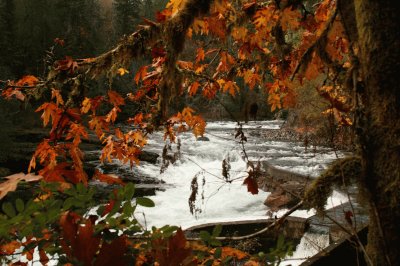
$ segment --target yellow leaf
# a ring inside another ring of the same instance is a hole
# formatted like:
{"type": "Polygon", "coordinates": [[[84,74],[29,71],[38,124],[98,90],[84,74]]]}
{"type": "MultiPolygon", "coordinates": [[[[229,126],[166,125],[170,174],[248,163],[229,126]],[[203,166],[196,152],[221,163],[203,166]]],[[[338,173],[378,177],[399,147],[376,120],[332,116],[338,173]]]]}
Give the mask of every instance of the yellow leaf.
{"type": "Polygon", "coordinates": [[[90,110],[91,106],[91,102],[89,98],[85,97],[85,98],[82,102],[81,113],[85,114],[86,113],[90,110]]]}
{"type": "Polygon", "coordinates": [[[130,72],[126,69],[124,68],[119,68],[117,71],[117,73],[121,76],[122,76],[126,74],[130,72]]]}

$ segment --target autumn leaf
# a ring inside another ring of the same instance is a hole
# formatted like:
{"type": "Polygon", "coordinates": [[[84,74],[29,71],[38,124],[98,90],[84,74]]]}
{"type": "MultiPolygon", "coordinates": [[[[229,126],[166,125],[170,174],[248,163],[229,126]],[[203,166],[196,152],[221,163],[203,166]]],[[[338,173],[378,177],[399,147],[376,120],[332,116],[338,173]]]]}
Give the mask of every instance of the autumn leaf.
{"type": "Polygon", "coordinates": [[[248,85],[250,89],[252,89],[257,85],[255,84],[260,84],[261,80],[261,78],[259,74],[257,73],[255,69],[248,69],[244,71],[243,76],[245,83],[248,85]]]}
{"type": "Polygon", "coordinates": [[[119,68],[117,71],[117,73],[121,76],[122,76],[126,74],[130,72],[126,69],[124,68],[119,68]]]}
{"type": "Polygon", "coordinates": [[[171,9],[172,16],[176,14],[180,9],[182,9],[183,6],[185,2],[184,0],[171,0],[167,3],[166,7],[167,9],[171,9]]]}
{"type": "Polygon", "coordinates": [[[70,74],[73,74],[78,67],[78,63],[71,58],[73,57],[67,56],[66,56],[64,60],[59,60],[55,62],[55,69],[59,71],[66,71],[68,70],[70,74]]]}
{"type": "Polygon", "coordinates": [[[258,186],[257,182],[254,178],[248,177],[244,180],[243,184],[246,185],[247,185],[248,192],[249,192],[254,195],[254,194],[258,194],[258,186]]]}
{"type": "Polygon", "coordinates": [[[120,106],[125,104],[125,100],[124,99],[118,92],[111,90],[108,91],[109,102],[115,106],[116,107],[120,106]]]}
{"type": "Polygon", "coordinates": [[[76,123],[71,123],[70,128],[67,134],[66,139],[66,140],[73,139],[73,143],[76,147],[81,141],[81,137],[85,138],[83,139],[88,139],[88,134],[84,126],[80,124],[76,123]]]}
{"type": "Polygon", "coordinates": [[[11,242],[1,245],[0,246],[0,255],[11,255],[18,249],[22,246],[22,243],[19,241],[11,241],[11,242]]]}
{"type": "Polygon", "coordinates": [[[199,82],[196,81],[194,82],[189,86],[188,93],[190,96],[194,96],[197,92],[200,85],[199,82]]]}
{"type": "Polygon", "coordinates": [[[142,66],[137,72],[134,78],[134,82],[135,80],[136,84],[139,84],[139,81],[144,79],[146,76],[148,72],[147,73],[148,66],[142,66]]]}
{"type": "Polygon", "coordinates": [[[91,106],[91,102],[90,98],[85,97],[85,98],[82,102],[82,106],[80,110],[81,112],[81,113],[85,114],[86,113],[90,110],[91,106]]]}
{"type": "Polygon", "coordinates": [[[8,179],[0,184],[0,200],[5,197],[8,193],[16,190],[17,186],[20,181],[32,182],[40,180],[44,177],[43,176],[31,174],[17,173],[19,174],[15,174],[8,176],[4,177],[4,179],[8,179]]]}
{"type": "Polygon", "coordinates": [[[57,90],[53,88],[52,91],[52,99],[56,98],[54,99],[56,99],[56,104],[57,106],[64,105],[64,102],[60,92],[60,90],[57,90]]]}
{"type": "Polygon", "coordinates": [[[105,183],[110,184],[114,184],[125,185],[125,184],[118,176],[111,174],[104,174],[100,172],[100,171],[96,169],[95,172],[94,176],[93,174],[93,179],[98,180],[105,183]]]}
{"type": "Polygon", "coordinates": [[[289,8],[285,8],[282,13],[282,16],[280,21],[282,28],[284,31],[291,30],[295,30],[299,28],[300,24],[299,20],[300,20],[302,16],[298,9],[290,7],[289,8]]]}
{"type": "Polygon", "coordinates": [[[56,121],[60,118],[61,114],[61,112],[55,103],[49,102],[47,102],[43,104],[40,107],[35,110],[35,112],[38,112],[43,111],[41,118],[43,121],[43,125],[45,128],[49,122],[51,117],[53,125],[55,124],[55,120],[56,121]]]}
{"type": "Polygon", "coordinates": [[[197,49],[196,60],[195,58],[196,62],[197,63],[198,63],[204,60],[205,58],[205,53],[204,49],[200,47],[200,48],[197,49]]]}
{"type": "Polygon", "coordinates": [[[221,247],[222,250],[221,255],[221,259],[224,259],[228,257],[233,257],[239,260],[243,260],[244,258],[249,257],[249,254],[246,253],[237,249],[230,247],[221,247]]]}
{"type": "Polygon", "coordinates": [[[103,266],[116,265],[120,266],[129,265],[127,258],[124,256],[128,248],[127,243],[127,238],[124,234],[110,242],[109,244],[106,240],[102,243],[101,248],[94,264],[94,266],[103,266]]]}
{"type": "Polygon", "coordinates": [[[178,64],[179,68],[184,69],[190,70],[193,69],[193,62],[185,61],[178,60],[177,62],[177,66],[178,64]]]}

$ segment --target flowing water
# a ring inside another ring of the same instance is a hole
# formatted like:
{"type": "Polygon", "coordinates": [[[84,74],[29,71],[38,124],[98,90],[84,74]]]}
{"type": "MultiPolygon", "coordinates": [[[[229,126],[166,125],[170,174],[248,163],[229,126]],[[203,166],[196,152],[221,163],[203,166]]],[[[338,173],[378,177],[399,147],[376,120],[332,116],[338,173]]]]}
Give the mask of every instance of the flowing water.
{"type": "MultiPolygon", "coordinates": [[[[207,136],[210,141],[199,141],[190,133],[179,134],[180,144],[180,159],[166,168],[164,172],[160,174],[161,162],[155,165],[144,163],[140,164],[135,171],[148,178],[158,178],[164,182],[162,190],[157,191],[155,195],[149,197],[155,202],[156,208],[139,208],[137,218],[148,226],[161,226],[167,224],[179,225],[185,228],[199,224],[222,221],[247,220],[265,218],[268,209],[263,203],[270,192],[259,191],[257,195],[251,195],[243,185],[243,181],[247,175],[247,168],[242,147],[234,137],[236,125],[234,122],[212,122],[207,124],[207,136]],[[197,210],[194,215],[190,213],[188,201],[191,191],[191,182],[197,176],[198,191],[194,208],[197,210]],[[224,159],[229,161],[231,166],[229,180],[225,180],[222,174],[222,163],[224,159]]],[[[296,172],[312,176],[318,175],[326,166],[330,162],[337,158],[335,153],[326,148],[309,151],[301,143],[274,141],[265,141],[261,133],[267,129],[279,129],[282,121],[256,121],[244,125],[243,130],[248,139],[244,149],[252,161],[267,160],[276,166],[296,172]]],[[[147,150],[161,154],[165,144],[162,133],[156,133],[150,138],[147,150]]],[[[327,205],[337,205],[346,198],[337,192],[327,205]]],[[[296,211],[293,216],[312,216],[314,212],[296,211]]],[[[172,143],[172,149],[168,153],[173,154],[177,149],[177,145],[172,143]]],[[[282,210],[277,213],[278,217],[286,211],[282,210]]]]}

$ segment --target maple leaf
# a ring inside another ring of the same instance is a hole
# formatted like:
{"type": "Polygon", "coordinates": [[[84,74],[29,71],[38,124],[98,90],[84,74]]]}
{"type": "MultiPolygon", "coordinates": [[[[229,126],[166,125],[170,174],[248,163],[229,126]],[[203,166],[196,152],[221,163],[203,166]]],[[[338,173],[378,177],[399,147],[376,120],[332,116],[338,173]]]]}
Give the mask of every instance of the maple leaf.
{"type": "Polygon", "coordinates": [[[197,92],[200,85],[200,83],[196,81],[192,83],[189,87],[188,92],[190,96],[194,96],[197,92]]]}
{"type": "Polygon", "coordinates": [[[205,53],[204,49],[200,47],[200,48],[197,49],[196,57],[195,61],[196,59],[196,63],[198,63],[204,60],[205,58],[205,53]]]}
{"type": "Polygon", "coordinates": [[[248,32],[247,28],[243,27],[234,27],[232,31],[232,37],[237,41],[243,41],[247,39],[248,37],[248,32]]]}
{"type": "Polygon", "coordinates": [[[272,28],[278,19],[279,17],[276,13],[276,8],[273,4],[263,8],[257,11],[253,18],[255,18],[253,22],[258,30],[266,27],[271,28],[272,28]]]}
{"type": "Polygon", "coordinates": [[[156,14],[156,21],[159,22],[163,22],[167,20],[167,18],[171,17],[172,15],[172,10],[170,9],[166,9],[162,11],[157,11],[156,14]]]}
{"type": "Polygon", "coordinates": [[[109,243],[105,241],[103,242],[101,248],[94,264],[94,266],[99,266],[118,265],[122,266],[126,265],[130,265],[124,255],[127,250],[128,247],[127,242],[127,237],[124,235],[121,236],[115,239],[110,243],[109,243]]]}
{"type": "Polygon", "coordinates": [[[106,119],[105,120],[107,123],[112,122],[114,123],[117,117],[118,112],[120,112],[120,109],[116,107],[112,108],[110,112],[106,115],[106,119]]]}
{"type": "Polygon", "coordinates": [[[11,255],[18,249],[22,246],[22,243],[14,240],[8,243],[4,244],[0,246],[0,255],[11,255]]]}
{"type": "Polygon", "coordinates": [[[117,73],[121,76],[122,76],[126,74],[130,72],[126,69],[124,68],[119,68],[117,71],[117,73]]]}
{"type": "Polygon", "coordinates": [[[139,81],[144,79],[146,76],[148,72],[147,73],[148,66],[142,66],[137,72],[134,78],[134,82],[135,80],[136,84],[139,84],[139,81]]]}
{"type": "Polygon", "coordinates": [[[207,19],[208,25],[208,29],[210,33],[216,36],[222,40],[225,40],[227,32],[226,20],[218,16],[212,16],[207,19]]]}
{"type": "Polygon", "coordinates": [[[181,8],[182,10],[182,8],[185,3],[185,1],[183,0],[171,0],[167,3],[166,8],[169,9],[167,8],[171,9],[172,16],[176,14],[181,8]]]}
{"type": "Polygon", "coordinates": [[[91,265],[96,253],[99,251],[99,248],[101,241],[100,237],[94,236],[94,227],[93,222],[89,219],[82,221],[82,224],[79,224],[80,218],[78,214],[67,212],[61,216],[59,224],[61,225],[62,233],[61,246],[68,256],[74,257],[85,265],[91,265]]]}
{"type": "Polygon", "coordinates": [[[33,156],[32,157],[30,164],[28,168],[28,172],[29,172],[36,167],[36,158],[40,158],[40,163],[42,164],[46,163],[50,168],[54,167],[57,163],[56,159],[57,155],[55,148],[50,145],[48,139],[44,139],[37,147],[33,156]]]}
{"type": "Polygon", "coordinates": [[[80,124],[76,123],[71,123],[69,131],[66,137],[66,140],[73,139],[73,143],[76,147],[81,141],[81,136],[86,139],[88,139],[88,134],[85,128],[85,127],[80,124]]]}
{"type": "Polygon", "coordinates": [[[65,45],[65,41],[64,40],[59,38],[55,38],[53,41],[55,42],[53,43],[59,44],[57,45],[64,46],[65,45]]]}
{"type": "Polygon", "coordinates": [[[20,88],[9,88],[2,91],[2,95],[4,98],[9,100],[13,96],[15,96],[15,98],[21,101],[24,101],[25,99],[25,95],[21,92],[20,88]]]}
{"type": "Polygon", "coordinates": [[[102,182],[109,184],[114,184],[125,185],[125,184],[118,176],[111,174],[105,174],[101,173],[98,169],[96,169],[94,175],[93,174],[93,179],[96,179],[102,182]]]}
{"type": "Polygon", "coordinates": [[[260,83],[261,82],[261,78],[259,74],[256,73],[255,69],[248,69],[243,73],[243,77],[245,82],[249,87],[251,89],[252,89],[256,86],[255,85],[260,83]]]}
{"type": "Polygon", "coordinates": [[[36,109],[35,112],[38,112],[43,111],[41,118],[43,121],[44,128],[49,122],[51,117],[53,125],[55,124],[55,121],[57,121],[61,115],[61,112],[55,103],[50,102],[46,102],[36,109]]]}
{"type": "Polygon", "coordinates": [[[232,68],[236,61],[235,61],[234,57],[229,54],[230,53],[225,52],[221,52],[221,57],[220,62],[216,70],[218,72],[230,72],[228,71],[232,68]]]}
{"type": "Polygon", "coordinates": [[[17,173],[19,174],[14,174],[3,178],[8,179],[0,184],[0,200],[5,197],[8,193],[16,190],[17,186],[20,181],[32,182],[37,181],[43,178],[43,176],[31,174],[17,173]]]}
{"type": "Polygon", "coordinates": [[[115,106],[116,107],[126,104],[125,103],[124,99],[118,92],[111,90],[108,91],[109,102],[115,106]]]}
{"type": "MultiPolygon", "coordinates": [[[[243,260],[244,258],[249,257],[249,254],[246,253],[237,249],[230,247],[221,247],[222,250],[221,255],[221,259],[224,259],[228,257],[234,257],[239,260],[243,260]]],[[[214,251],[215,253],[215,250],[214,251]]]]}
{"type": "Polygon", "coordinates": [[[185,61],[178,60],[177,63],[177,64],[181,69],[185,69],[189,70],[193,69],[193,62],[185,61]]]}
{"type": "Polygon", "coordinates": [[[235,96],[237,91],[238,93],[240,90],[236,83],[237,82],[230,81],[230,80],[226,82],[225,83],[223,87],[223,90],[224,92],[228,92],[230,95],[235,96]]]}
{"type": "Polygon", "coordinates": [[[55,70],[60,71],[65,71],[69,70],[69,74],[73,74],[78,67],[78,63],[71,58],[73,57],[67,56],[66,56],[64,60],[59,60],[55,62],[55,70]]]}
{"type": "Polygon", "coordinates": [[[53,88],[52,91],[52,97],[50,98],[54,99],[55,98],[56,100],[56,104],[57,106],[64,105],[64,102],[62,97],[60,93],[60,90],[57,90],[53,88]]]}
{"type": "Polygon", "coordinates": [[[208,29],[208,22],[206,20],[202,19],[196,18],[193,23],[192,25],[193,31],[197,34],[208,34],[209,30],[208,29]]]}
{"type": "Polygon", "coordinates": [[[82,106],[80,110],[81,112],[81,113],[85,114],[86,113],[90,110],[91,106],[91,102],[90,98],[85,97],[85,98],[82,102],[82,106]]]}
{"type": "Polygon", "coordinates": [[[244,180],[243,184],[246,185],[247,185],[248,192],[250,192],[252,194],[258,194],[258,186],[257,182],[254,178],[248,177],[244,180]]]}
{"type": "Polygon", "coordinates": [[[299,19],[301,19],[302,15],[300,13],[298,9],[292,7],[288,7],[283,10],[282,15],[280,22],[283,30],[285,31],[290,30],[295,30],[299,28],[300,24],[299,19]]]}

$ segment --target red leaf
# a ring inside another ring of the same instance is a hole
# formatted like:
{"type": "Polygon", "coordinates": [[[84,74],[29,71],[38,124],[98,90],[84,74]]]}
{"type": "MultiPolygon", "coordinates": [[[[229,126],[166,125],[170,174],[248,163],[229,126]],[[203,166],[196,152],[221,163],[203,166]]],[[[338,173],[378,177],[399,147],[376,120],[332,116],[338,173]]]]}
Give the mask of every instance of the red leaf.
{"type": "Polygon", "coordinates": [[[103,243],[98,256],[94,264],[96,266],[121,265],[119,266],[128,265],[128,262],[124,255],[127,250],[127,243],[126,236],[121,236],[116,239],[115,239],[109,244],[106,242],[103,243]]]}
{"type": "Polygon", "coordinates": [[[255,179],[250,177],[248,177],[244,180],[243,184],[246,185],[247,185],[248,192],[249,192],[254,195],[254,194],[258,194],[258,185],[255,179]]]}

